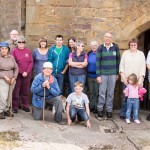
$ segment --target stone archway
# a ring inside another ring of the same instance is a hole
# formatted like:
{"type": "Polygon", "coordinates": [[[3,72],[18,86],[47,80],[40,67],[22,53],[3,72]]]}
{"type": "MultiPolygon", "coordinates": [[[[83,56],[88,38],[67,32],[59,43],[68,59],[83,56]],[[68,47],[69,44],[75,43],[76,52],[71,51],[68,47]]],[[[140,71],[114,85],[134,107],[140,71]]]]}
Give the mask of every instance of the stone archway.
{"type": "MultiPolygon", "coordinates": [[[[121,37],[123,37],[123,41],[121,42],[126,42],[132,39],[133,38],[137,37],[141,34],[149,29],[150,29],[150,14],[148,13],[149,14],[144,14],[144,15],[138,18],[134,21],[129,24],[123,29],[121,33],[121,37]]],[[[121,45],[121,49],[125,49],[127,48],[123,46],[125,45],[121,45]]]]}

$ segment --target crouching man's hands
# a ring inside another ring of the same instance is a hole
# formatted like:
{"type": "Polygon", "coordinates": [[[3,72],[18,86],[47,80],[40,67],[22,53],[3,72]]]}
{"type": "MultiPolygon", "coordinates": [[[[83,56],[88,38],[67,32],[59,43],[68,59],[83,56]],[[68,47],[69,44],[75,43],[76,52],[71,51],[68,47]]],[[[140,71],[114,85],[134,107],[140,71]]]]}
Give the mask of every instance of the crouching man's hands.
{"type": "Polygon", "coordinates": [[[42,86],[45,88],[46,88],[50,89],[50,85],[48,80],[47,80],[43,82],[42,86]]]}

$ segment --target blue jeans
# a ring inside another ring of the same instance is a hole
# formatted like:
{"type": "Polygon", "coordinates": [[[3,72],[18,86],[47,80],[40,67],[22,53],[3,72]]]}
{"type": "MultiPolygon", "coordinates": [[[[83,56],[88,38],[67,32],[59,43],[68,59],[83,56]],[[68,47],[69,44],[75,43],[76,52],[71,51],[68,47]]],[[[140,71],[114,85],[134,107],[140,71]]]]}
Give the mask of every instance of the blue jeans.
{"type": "Polygon", "coordinates": [[[74,92],[74,86],[75,82],[79,81],[83,83],[84,86],[86,79],[86,75],[69,75],[70,84],[71,92],[71,93],[74,92]]]}
{"type": "Polygon", "coordinates": [[[64,74],[58,73],[57,74],[53,73],[54,77],[57,79],[58,85],[60,89],[61,93],[62,94],[64,86],[64,74]]]}
{"type": "Polygon", "coordinates": [[[85,109],[79,109],[75,107],[71,107],[69,110],[69,114],[72,121],[74,122],[76,118],[76,115],[78,117],[78,121],[87,121],[89,118],[87,112],[86,113],[85,109]]]}
{"type": "Polygon", "coordinates": [[[130,119],[131,117],[131,111],[133,108],[133,116],[134,120],[138,120],[138,116],[139,106],[139,99],[137,98],[128,98],[127,101],[127,108],[126,115],[126,119],[130,119]]]}

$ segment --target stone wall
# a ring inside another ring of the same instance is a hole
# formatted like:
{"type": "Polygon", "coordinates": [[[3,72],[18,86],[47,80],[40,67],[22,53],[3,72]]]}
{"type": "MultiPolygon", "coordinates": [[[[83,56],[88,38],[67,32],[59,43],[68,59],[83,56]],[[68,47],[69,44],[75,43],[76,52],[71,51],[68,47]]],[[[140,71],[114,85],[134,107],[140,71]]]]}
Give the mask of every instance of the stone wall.
{"type": "Polygon", "coordinates": [[[150,15],[149,11],[150,5],[150,0],[31,0],[27,2],[26,7],[27,11],[26,16],[26,36],[29,42],[30,41],[29,45],[33,48],[33,47],[37,46],[38,39],[42,36],[47,36],[50,44],[54,43],[54,39],[57,34],[63,34],[65,43],[67,42],[68,37],[73,36],[84,41],[88,45],[91,40],[96,39],[101,44],[103,40],[103,34],[108,31],[112,32],[114,36],[114,41],[119,44],[120,48],[123,50],[127,48],[127,44],[128,40],[139,35],[150,27],[150,15]]]}
{"type": "Polygon", "coordinates": [[[9,38],[9,34],[11,30],[15,29],[19,31],[20,33],[21,29],[21,0],[0,0],[0,41],[3,41],[9,38]]]}

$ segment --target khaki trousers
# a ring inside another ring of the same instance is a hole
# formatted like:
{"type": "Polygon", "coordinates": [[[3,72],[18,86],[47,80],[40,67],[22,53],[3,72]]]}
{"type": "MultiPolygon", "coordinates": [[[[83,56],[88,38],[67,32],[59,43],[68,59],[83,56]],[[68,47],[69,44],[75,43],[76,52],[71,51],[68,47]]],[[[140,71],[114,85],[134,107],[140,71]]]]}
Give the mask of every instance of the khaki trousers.
{"type": "Polygon", "coordinates": [[[14,85],[16,84],[11,85],[7,84],[4,79],[0,79],[0,112],[6,111],[9,110],[11,99],[12,101],[12,92],[14,88],[14,85]]]}

